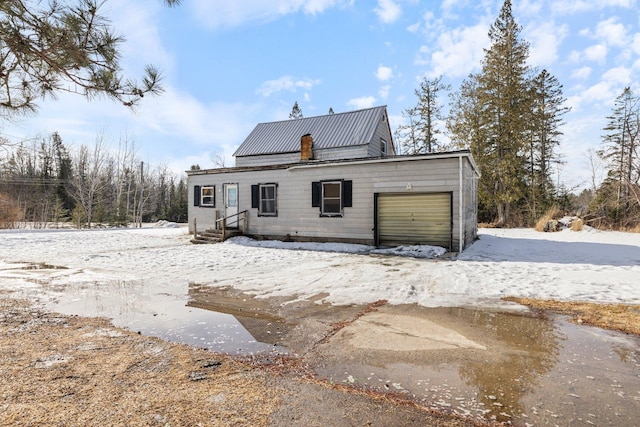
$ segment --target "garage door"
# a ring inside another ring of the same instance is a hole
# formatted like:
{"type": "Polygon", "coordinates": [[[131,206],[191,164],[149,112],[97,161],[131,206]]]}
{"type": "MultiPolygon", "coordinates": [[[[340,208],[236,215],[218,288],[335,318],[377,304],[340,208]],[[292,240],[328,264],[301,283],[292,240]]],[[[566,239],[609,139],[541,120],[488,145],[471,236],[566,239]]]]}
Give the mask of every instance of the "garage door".
{"type": "Polygon", "coordinates": [[[428,194],[379,194],[377,201],[378,223],[378,241],[380,246],[390,246],[424,244],[440,246],[450,249],[452,228],[451,213],[451,193],[430,193],[428,194]]]}

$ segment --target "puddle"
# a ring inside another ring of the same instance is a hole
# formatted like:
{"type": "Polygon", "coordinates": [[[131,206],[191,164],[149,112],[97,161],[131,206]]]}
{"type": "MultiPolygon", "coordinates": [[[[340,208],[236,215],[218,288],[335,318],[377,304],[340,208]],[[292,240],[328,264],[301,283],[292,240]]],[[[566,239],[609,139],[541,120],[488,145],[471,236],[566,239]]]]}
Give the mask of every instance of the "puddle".
{"type": "MultiPolygon", "coordinates": [[[[534,425],[603,425],[626,426],[636,425],[640,415],[640,339],[623,334],[570,324],[561,318],[547,319],[453,308],[423,309],[412,307],[413,315],[444,324],[476,342],[481,342],[487,349],[463,348],[442,350],[393,352],[352,346],[347,328],[334,341],[319,349],[325,361],[318,370],[322,376],[334,382],[352,383],[359,386],[405,394],[431,408],[478,419],[490,419],[521,426],[534,425]]],[[[406,314],[408,309],[396,308],[390,310],[406,314]]]]}
{"type": "MultiPolygon", "coordinates": [[[[305,355],[305,361],[312,365],[320,377],[330,381],[403,394],[430,408],[478,419],[503,421],[518,426],[549,425],[576,426],[592,425],[633,426],[640,417],[640,338],[593,327],[573,325],[562,317],[540,318],[532,316],[457,308],[431,308],[387,305],[363,316],[305,355]]],[[[49,309],[66,314],[111,318],[114,324],[140,333],[215,351],[243,355],[289,352],[282,343],[288,343],[293,353],[297,344],[285,341],[293,326],[274,314],[266,302],[237,294],[230,290],[144,281],[124,281],[76,282],[64,279],[64,285],[53,285],[39,276],[37,286],[21,288],[25,296],[46,303],[49,309]]],[[[358,308],[332,307],[311,303],[286,315],[296,319],[314,319],[325,325],[335,321],[351,319],[358,308]]],[[[24,277],[12,273],[25,265],[21,264],[10,269],[3,267],[3,286],[10,288],[12,282],[23,283],[24,277]]],[[[322,332],[304,330],[302,347],[322,338],[322,332]]],[[[35,269],[56,269],[37,263],[35,269]]],[[[42,363],[53,363],[57,360],[46,360],[42,363]]]]}
{"type": "Polygon", "coordinates": [[[279,345],[279,324],[276,318],[267,319],[249,316],[242,317],[219,311],[212,311],[210,307],[216,307],[212,301],[198,299],[197,286],[191,285],[181,293],[175,293],[178,287],[142,281],[111,281],[104,283],[93,283],[69,284],[50,288],[48,308],[64,314],[97,317],[106,317],[112,319],[114,324],[139,333],[214,351],[232,354],[253,354],[269,352],[286,353],[286,349],[279,345]]]}

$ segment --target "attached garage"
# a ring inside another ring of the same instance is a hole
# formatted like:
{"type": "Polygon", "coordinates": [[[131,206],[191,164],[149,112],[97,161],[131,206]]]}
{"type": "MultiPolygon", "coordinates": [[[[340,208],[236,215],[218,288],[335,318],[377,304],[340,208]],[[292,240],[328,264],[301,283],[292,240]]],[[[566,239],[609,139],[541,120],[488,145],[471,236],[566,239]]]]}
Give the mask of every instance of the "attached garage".
{"type": "Polygon", "coordinates": [[[451,252],[460,252],[477,237],[477,220],[476,199],[478,171],[469,152],[459,151],[448,153],[433,153],[425,155],[347,160],[320,160],[295,164],[239,167],[194,171],[189,172],[190,197],[189,212],[194,232],[197,226],[202,230],[216,227],[215,220],[229,215],[230,196],[228,189],[234,189],[233,207],[244,214],[243,225],[247,236],[259,239],[353,243],[388,247],[420,244],[440,246],[451,252]],[[203,188],[211,189],[204,193],[203,188]]]}
{"type": "Polygon", "coordinates": [[[453,225],[452,216],[452,200],[453,194],[449,191],[439,193],[404,193],[400,194],[386,193],[378,193],[375,197],[377,227],[377,245],[382,246],[393,246],[413,244],[424,244],[440,246],[451,250],[453,225]]]}

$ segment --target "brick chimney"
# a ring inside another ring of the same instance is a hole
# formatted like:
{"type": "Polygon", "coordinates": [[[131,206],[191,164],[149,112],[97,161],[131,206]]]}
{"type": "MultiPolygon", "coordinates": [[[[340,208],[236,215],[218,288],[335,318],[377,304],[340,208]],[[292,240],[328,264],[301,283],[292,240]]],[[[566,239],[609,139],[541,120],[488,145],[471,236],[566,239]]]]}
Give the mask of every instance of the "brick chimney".
{"type": "Polygon", "coordinates": [[[313,139],[311,134],[306,134],[301,137],[301,155],[300,160],[304,161],[313,160],[313,139]]]}

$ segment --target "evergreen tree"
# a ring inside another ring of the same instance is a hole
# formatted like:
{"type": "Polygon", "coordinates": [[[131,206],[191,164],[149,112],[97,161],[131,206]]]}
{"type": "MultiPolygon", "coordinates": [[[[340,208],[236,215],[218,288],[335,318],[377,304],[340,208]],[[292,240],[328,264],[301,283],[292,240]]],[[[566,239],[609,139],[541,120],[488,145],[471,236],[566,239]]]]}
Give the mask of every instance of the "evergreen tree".
{"type": "Polygon", "coordinates": [[[534,220],[543,212],[547,210],[555,203],[556,191],[552,176],[554,170],[553,166],[562,163],[557,148],[560,143],[561,132],[560,128],[564,123],[562,116],[571,110],[563,105],[566,100],[562,92],[562,86],[555,77],[546,70],[542,70],[532,81],[531,88],[532,105],[530,122],[531,126],[531,137],[529,151],[529,158],[528,183],[532,216],[534,220]]]}
{"type": "Polygon", "coordinates": [[[72,161],[68,151],[58,133],[54,132],[51,137],[56,159],[57,167],[57,172],[56,176],[57,180],[56,191],[57,196],[61,205],[61,211],[63,214],[70,213],[75,208],[75,201],[68,191],[68,186],[72,176],[72,161]]]}
{"type": "MultiPolygon", "coordinates": [[[[103,2],[96,0],[79,0],[72,2],[25,0],[2,0],[0,6],[0,118],[9,118],[14,115],[32,112],[37,109],[36,100],[65,91],[79,93],[89,98],[101,95],[117,100],[128,106],[132,106],[147,93],[160,93],[159,72],[152,66],[147,66],[145,74],[140,83],[130,79],[125,79],[120,75],[119,52],[123,38],[115,35],[108,20],[100,11],[103,2]]],[[[180,0],[164,0],[167,5],[177,4],[180,0]]]]}
{"type": "Polygon", "coordinates": [[[457,141],[470,149],[481,169],[482,175],[479,184],[479,203],[487,209],[487,213],[494,211],[498,225],[510,224],[511,207],[523,197],[525,190],[526,156],[524,155],[530,125],[528,121],[531,109],[529,92],[528,67],[526,63],[528,56],[529,44],[519,39],[521,28],[513,19],[510,0],[505,0],[497,19],[490,28],[489,35],[491,45],[485,52],[481,72],[468,78],[474,81],[468,81],[463,84],[465,89],[460,91],[460,96],[472,96],[473,100],[461,99],[454,101],[454,109],[457,114],[469,115],[466,117],[454,117],[461,122],[450,127],[460,134],[453,136],[457,141]],[[466,124],[471,124],[475,128],[467,129],[459,129],[466,124]]]}
{"type": "Polygon", "coordinates": [[[442,133],[437,123],[443,120],[442,107],[438,98],[441,91],[450,89],[449,85],[442,83],[442,75],[432,80],[425,78],[420,84],[420,88],[414,91],[418,98],[418,102],[415,109],[418,114],[419,119],[417,123],[417,128],[420,139],[420,153],[430,153],[438,151],[442,148],[436,136],[442,133]]]}
{"type": "Polygon", "coordinates": [[[296,101],[293,106],[291,111],[289,115],[289,119],[299,119],[303,118],[302,110],[301,109],[296,101]]]}
{"type": "Polygon", "coordinates": [[[418,128],[419,118],[418,114],[415,108],[407,108],[401,112],[404,124],[399,125],[394,132],[394,136],[401,149],[403,154],[407,154],[412,155],[420,153],[420,143],[418,134],[419,132],[418,128]]]}

